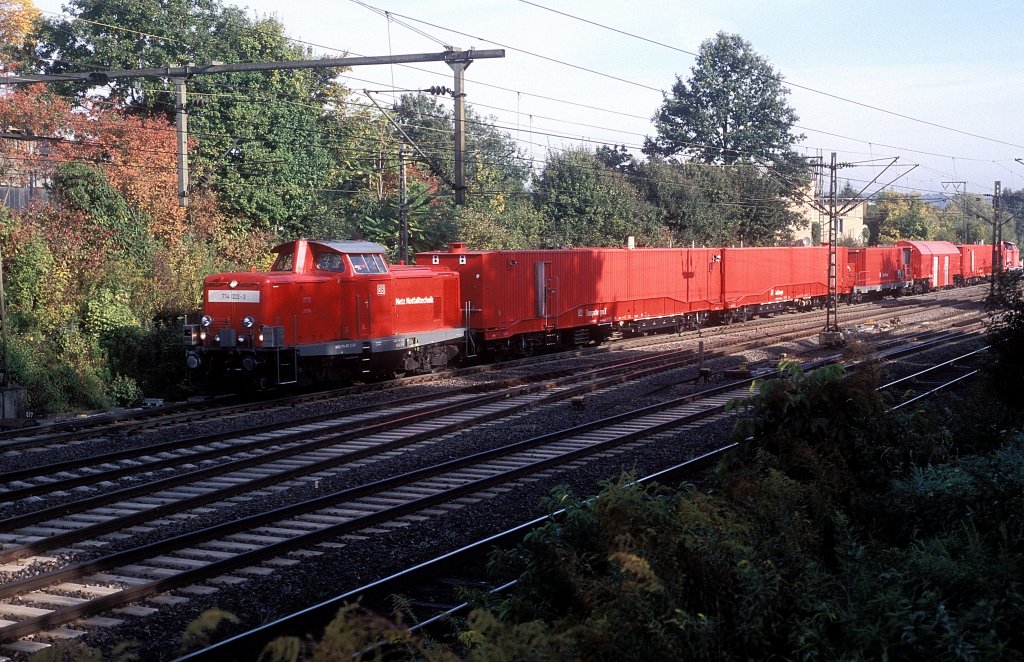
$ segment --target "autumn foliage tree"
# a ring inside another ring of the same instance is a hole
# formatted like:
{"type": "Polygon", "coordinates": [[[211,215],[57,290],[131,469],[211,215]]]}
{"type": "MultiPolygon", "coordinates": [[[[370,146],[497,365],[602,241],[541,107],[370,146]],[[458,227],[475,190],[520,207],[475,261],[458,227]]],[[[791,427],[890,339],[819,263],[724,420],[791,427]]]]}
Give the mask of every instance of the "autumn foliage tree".
{"type": "Polygon", "coordinates": [[[11,136],[0,141],[0,157],[8,183],[48,182],[50,204],[35,203],[3,222],[2,240],[11,324],[12,373],[17,381],[29,387],[35,412],[134,401],[143,391],[163,393],[182,373],[178,335],[181,314],[197,309],[203,275],[220,269],[254,265],[272,241],[266,234],[249,233],[239,240],[209,192],[198,192],[189,211],[177,205],[175,129],[165,117],[129,114],[112,99],[86,99],[73,106],[66,98],[40,86],[26,86],[0,94],[0,122],[11,136]],[[164,360],[166,367],[155,371],[153,365],[164,360]]]}
{"type": "Polygon", "coordinates": [[[10,65],[15,64],[25,55],[25,51],[32,46],[32,35],[36,22],[40,15],[39,11],[30,0],[0,0],[0,64],[10,65]]]}

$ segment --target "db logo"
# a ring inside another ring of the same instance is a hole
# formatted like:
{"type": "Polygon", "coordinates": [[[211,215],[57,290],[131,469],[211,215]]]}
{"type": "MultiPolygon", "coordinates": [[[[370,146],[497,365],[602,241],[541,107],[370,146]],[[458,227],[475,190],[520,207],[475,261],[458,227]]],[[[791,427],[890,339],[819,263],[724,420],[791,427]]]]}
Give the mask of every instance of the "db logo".
{"type": "Polygon", "coordinates": [[[376,294],[379,296],[384,296],[385,294],[385,284],[377,284],[376,289],[376,294]]]}

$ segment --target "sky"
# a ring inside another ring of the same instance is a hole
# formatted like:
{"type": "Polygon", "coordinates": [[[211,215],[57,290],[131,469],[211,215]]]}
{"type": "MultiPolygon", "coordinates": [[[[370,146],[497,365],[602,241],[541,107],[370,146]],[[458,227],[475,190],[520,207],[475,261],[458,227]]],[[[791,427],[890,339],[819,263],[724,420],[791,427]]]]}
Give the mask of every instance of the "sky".
{"type": "MultiPolygon", "coordinates": [[[[638,155],[645,137],[656,133],[650,120],[678,76],[688,81],[700,43],[721,31],[740,35],[786,79],[789,105],[797,111],[801,153],[849,164],[839,171],[839,187],[848,182],[858,190],[874,179],[897,190],[949,196],[961,191],[991,195],[996,180],[1004,189],[1024,189],[1024,121],[1024,66],[1024,0],[858,0],[680,0],[326,0],[223,0],[249,9],[254,17],[274,17],[283,23],[289,37],[311,44],[315,55],[335,57],[436,53],[449,46],[461,49],[505,49],[504,59],[477,59],[466,70],[467,102],[518,141],[521,149],[539,167],[547,153],[580,145],[624,144],[638,155]]],[[[442,62],[413,65],[385,65],[354,68],[344,82],[355,91],[369,90],[383,105],[392,102],[396,90],[421,90],[434,85],[452,86],[452,71],[442,62]]],[[[49,18],[61,11],[61,0],[35,0],[49,18]]]]}

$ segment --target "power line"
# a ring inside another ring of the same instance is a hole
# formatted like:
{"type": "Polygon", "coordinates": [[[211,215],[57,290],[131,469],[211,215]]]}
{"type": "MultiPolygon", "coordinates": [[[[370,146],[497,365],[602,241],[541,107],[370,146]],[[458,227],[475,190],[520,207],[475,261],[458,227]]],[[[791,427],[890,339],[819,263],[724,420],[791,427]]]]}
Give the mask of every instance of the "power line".
{"type": "MultiPolygon", "coordinates": [[[[571,14],[551,9],[543,6],[534,2],[529,2],[526,0],[520,0],[525,3],[536,7],[542,9],[565,16],[569,18],[583,22],[608,30],[650,43],[666,48],[690,55],[695,56],[693,52],[678,48],[665,43],[652,40],[642,36],[627,32],[605,25],[571,14]]],[[[121,29],[131,33],[147,35],[163,39],[168,39],[172,41],[177,41],[177,43],[185,43],[168,38],[160,37],[157,35],[150,35],[118,26],[94,21],[89,21],[85,19],[81,19],[81,20],[114,29],[121,29]]],[[[583,137],[549,134],[541,134],[544,135],[548,135],[548,137],[555,137],[570,140],[579,140],[589,142],[593,144],[599,143],[604,144],[621,141],[603,140],[605,141],[590,140],[583,137]]],[[[808,127],[796,127],[804,130],[811,131],[823,134],[824,135],[829,135],[859,142],[863,142],[869,144],[875,144],[870,141],[843,136],[829,132],[808,127]]],[[[394,20],[393,16],[397,15],[396,14],[375,8],[365,3],[358,0],[352,0],[357,4],[386,17],[390,20],[394,20]]],[[[947,155],[937,154],[909,148],[905,148],[889,145],[882,145],[890,148],[905,151],[935,156],[942,158],[957,158],[947,155]]],[[[332,50],[336,50],[340,52],[346,52],[338,49],[300,40],[288,38],[289,40],[295,42],[332,50]]],[[[439,41],[414,27],[403,22],[399,22],[405,27],[429,38],[439,41]]],[[[572,103],[565,100],[548,97],[544,97],[544,98],[563,103],[572,103]]],[[[534,53],[513,48],[513,50],[519,50],[522,52],[540,57],[544,57],[534,53]]],[[[961,160],[969,160],[981,162],[987,162],[986,160],[980,159],[972,159],[964,158],[961,160]]],[[[628,83],[640,85],[634,81],[628,81],[624,79],[613,77],[628,83]]],[[[450,30],[442,26],[437,26],[423,22],[426,24],[442,29],[450,30]]],[[[508,109],[503,109],[491,107],[497,110],[503,110],[506,112],[515,112],[508,109]]],[[[556,61],[567,66],[576,66],[567,63],[556,61]]],[[[633,132],[627,131],[623,131],[623,133],[631,133],[634,135],[640,135],[633,132]]],[[[804,88],[814,92],[818,92],[820,91],[810,88],[804,88]]],[[[647,119],[634,115],[629,116],[641,119],[647,119]]],[[[410,67],[423,72],[424,70],[414,67],[410,67]]],[[[562,121],[555,118],[548,118],[557,121],[562,121]]],[[[465,34],[452,30],[451,31],[460,34],[465,34]]],[[[417,20],[409,17],[405,17],[415,21],[417,20]]],[[[602,111],[607,109],[598,109],[602,111]]],[[[783,80],[781,76],[779,80],[783,80]]],[[[478,83],[482,84],[486,85],[486,83],[478,83]]],[[[507,88],[499,88],[502,89],[509,89],[507,88]]],[[[1012,143],[1008,143],[1007,144],[1012,145],[1012,143]]],[[[793,86],[802,87],[797,85],[793,86]]],[[[819,93],[828,94],[823,92],[819,93]]],[[[597,73],[601,72],[593,72],[597,73]]],[[[612,130],[616,129],[608,129],[612,130]]]]}
{"type": "MultiPolygon", "coordinates": [[[[1024,149],[1024,145],[1014,143],[951,127],[851,99],[838,95],[795,83],[781,75],[773,76],[779,81],[800,89],[848,103],[918,123],[967,136],[1017,148],[1024,149]]],[[[520,0],[520,2],[607,30],[697,57],[695,53],[636,35],[568,13],[554,10],[529,0],[520,0]]],[[[642,85],[634,83],[639,86],[647,87],[642,85]]]]}

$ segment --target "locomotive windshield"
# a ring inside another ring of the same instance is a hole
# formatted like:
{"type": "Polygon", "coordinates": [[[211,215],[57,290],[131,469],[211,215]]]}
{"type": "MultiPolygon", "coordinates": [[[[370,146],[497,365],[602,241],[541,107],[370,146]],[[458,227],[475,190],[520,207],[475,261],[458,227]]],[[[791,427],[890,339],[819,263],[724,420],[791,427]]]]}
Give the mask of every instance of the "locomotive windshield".
{"type": "Polygon", "coordinates": [[[349,258],[352,263],[354,272],[364,274],[382,274],[387,273],[387,267],[381,255],[377,254],[350,254],[349,258]]]}
{"type": "Polygon", "coordinates": [[[290,252],[281,252],[278,256],[270,270],[273,271],[293,271],[293,254],[290,252]]]}
{"type": "Polygon", "coordinates": [[[338,253],[324,251],[316,254],[315,261],[316,268],[319,270],[335,272],[345,272],[345,263],[342,255],[338,253]]]}

